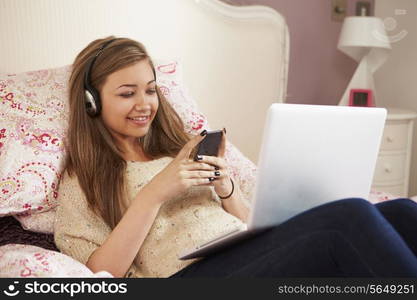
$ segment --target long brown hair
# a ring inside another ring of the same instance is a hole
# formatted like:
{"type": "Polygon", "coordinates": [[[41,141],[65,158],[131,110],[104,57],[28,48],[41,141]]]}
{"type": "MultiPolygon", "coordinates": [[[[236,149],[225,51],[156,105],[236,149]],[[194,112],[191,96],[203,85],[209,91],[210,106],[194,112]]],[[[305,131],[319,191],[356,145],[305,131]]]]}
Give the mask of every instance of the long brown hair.
{"type": "MultiPolygon", "coordinates": [[[[94,118],[89,117],[85,108],[84,79],[88,62],[98,51],[101,46],[110,39],[115,39],[114,35],[101,39],[97,39],[92,42],[78,54],[72,66],[72,71],[69,81],[69,102],[70,114],[66,145],[67,151],[66,169],[71,177],[74,172],[88,202],[89,208],[101,216],[106,223],[113,229],[122,218],[122,207],[125,202],[126,193],[125,178],[126,162],[122,157],[121,152],[102,120],[101,116],[94,118]]],[[[185,133],[182,120],[163,95],[157,85],[156,90],[159,102],[158,110],[147,134],[139,140],[147,156],[153,159],[165,156],[175,157],[178,152],[192,136],[185,133]]],[[[114,72],[143,60],[148,60],[155,74],[154,65],[144,46],[140,42],[125,38],[119,38],[111,42],[97,58],[90,73],[91,85],[100,91],[106,80],[107,76],[114,72]]]]}

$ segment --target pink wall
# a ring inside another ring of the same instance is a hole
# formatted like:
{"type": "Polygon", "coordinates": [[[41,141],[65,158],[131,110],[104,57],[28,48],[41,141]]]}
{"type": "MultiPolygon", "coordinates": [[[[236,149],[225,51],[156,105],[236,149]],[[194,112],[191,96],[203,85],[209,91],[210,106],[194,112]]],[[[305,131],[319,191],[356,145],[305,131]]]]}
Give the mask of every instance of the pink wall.
{"type": "MultiPolygon", "coordinates": [[[[287,22],[290,34],[290,58],[287,103],[320,104],[337,104],[342,96],[356,68],[357,63],[337,49],[337,44],[342,23],[331,20],[331,0],[223,0],[224,2],[235,5],[264,5],[275,9],[283,15],[287,22]]],[[[356,0],[347,0],[348,11],[347,15],[354,15],[356,0]]],[[[373,0],[370,0],[371,6],[373,11],[373,0]]]]}

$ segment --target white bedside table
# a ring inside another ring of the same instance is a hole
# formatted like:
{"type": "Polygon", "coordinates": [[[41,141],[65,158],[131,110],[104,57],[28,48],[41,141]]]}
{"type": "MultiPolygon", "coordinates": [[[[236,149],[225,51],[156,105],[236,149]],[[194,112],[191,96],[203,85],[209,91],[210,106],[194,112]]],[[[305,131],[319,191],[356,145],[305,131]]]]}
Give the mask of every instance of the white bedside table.
{"type": "Polygon", "coordinates": [[[409,110],[394,108],[387,108],[388,112],[379,154],[373,180],[372,189],[390,193],[396,196],[404,197],[408,197],[409,178],[411,159],[413,125],[414,120],[417,116],[416,112],[409,110]]]}

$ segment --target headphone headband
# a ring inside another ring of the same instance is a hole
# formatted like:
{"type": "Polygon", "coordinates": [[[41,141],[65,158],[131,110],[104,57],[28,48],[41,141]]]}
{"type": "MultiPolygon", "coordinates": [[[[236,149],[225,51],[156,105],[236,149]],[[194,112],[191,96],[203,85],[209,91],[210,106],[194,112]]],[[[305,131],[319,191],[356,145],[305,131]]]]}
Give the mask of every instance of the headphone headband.
{"type": "Polygon", "coordinates": [[[101,103],[98,91],[90,84],[90,74],[95,61],[97,58],[109,44],[118,39],[111,39],[103,44],[95,55],[88,64],[87,69],[85,73],[84,82],[85,96],[86,98],[85,105],[87,113],[92,117],[98,116],[101,111],[101,103]]]}

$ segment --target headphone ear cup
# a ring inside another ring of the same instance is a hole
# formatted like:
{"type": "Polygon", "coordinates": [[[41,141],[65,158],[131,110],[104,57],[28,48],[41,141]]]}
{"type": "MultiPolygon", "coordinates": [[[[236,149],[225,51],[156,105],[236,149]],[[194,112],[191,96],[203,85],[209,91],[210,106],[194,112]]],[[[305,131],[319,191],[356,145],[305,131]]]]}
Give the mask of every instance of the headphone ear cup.
{"type": "Polygon", "coordinates": [[[91,89],[85,89],[85,107],[88,114],[92,117],[94,117],[100,114],[101,108],[99,95],[97,91],[93,88],[89,88],[91,89]]]}
{"type": "Polygon", "coordinates": [[[90,73],[96,59],[102,52],[105,47],[116,39],[111,39],[103,44],[100,48],[95,56],[89,61],[84,77],[84,81],[85,103],[85,108],[88,115],[92,117],[98,116],[101,112],[101,103],[100,96],[98,92],[90,83],[90,73]]]}

